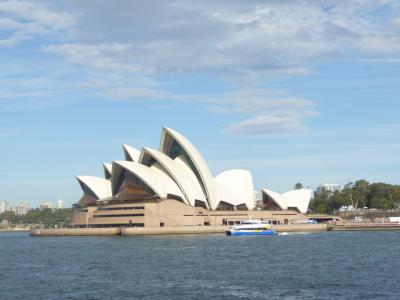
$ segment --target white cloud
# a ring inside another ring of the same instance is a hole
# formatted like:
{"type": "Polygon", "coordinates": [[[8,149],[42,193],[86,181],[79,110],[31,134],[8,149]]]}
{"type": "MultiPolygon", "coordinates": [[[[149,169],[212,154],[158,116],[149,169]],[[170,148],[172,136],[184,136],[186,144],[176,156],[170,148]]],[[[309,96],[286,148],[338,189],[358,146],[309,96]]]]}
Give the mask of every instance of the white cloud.
{"type": "Polygon", "coordinates": [[[150,1],[145,3],[126,1],[120,1],[118,6],[106,1],[101,1],[94,7],[81,2],[75,2],[76,7],[83,15],[74,31],[74,36],[80,42],[57,46],[54,50],[74,61],[99,66],[91,63],[94,57],[100,62],[105,61],[104,67],[111,65],[119,66],[124,60],[124,67],[132,70],[151,71],[156,73],[209,72],[225,77],[253,74],[251,78],[264,77],[266,73],[296,74],[303,74],[309,71],[307,63],[316,59],[345,56],[349,50],[364,53],[398,53],[399,41],[396,33],[391,26],[386,26],[370,16],[384,5],[395,11],[394,1],[334,1],[328,6],[325,1],[302,2],[293,0],[272,2],[256,1],[172,1],[150,1]],[[387,43],[391,47],[383,47],[387,43]]]}
{"type": "Polygon", "coordinates": [[[272,91],[265,89],[248,89],[228,93],[214,97],[205,98],[204,101],[208,104],[211,111],[215,113],[224,114],[232,114],[239,120],[231,124],[226,128],[226,132],[240,134],[266,134],[299,132],[307,130],[306,121],[311,117],[317,114],[314,108],[314,104],[312,101],[300,98],[292,97],[283,92],[272,91]]]}
{"type": "Polygon", "coordinates": [[[78,44],[73,44],[53,45],[44,47],[45,50],[51,52],[55,52],[65,57],[69,60],[74,63],[101,70],[127,71],[134,72],[141,72],[143,70],[128,63],[126,60],[130,58],[130,45],[119,43],[103,43],[92,45],[78,44]]]}
{"type": "Polygon", "coordinates": [[[0,32],[5,37],[0,39],[0,47],[14,47],[24,41],[29,40],[37,36],[64,31],[74,24],[74,19],[72,15],[66,12],[59,11],[56,9],[40,3],[31,1],[21,1],[11,0],[0,2],[0,32]]]}
{"type": "Polygon", "coordinates": [[[354,60],[361,63],[370,64],[396,64],[400,63],[400,58],[393,58],[387,57],[389,58],[384,57],[382,58],[374,58],[358,59],[354,60]]]}
{"type": "Polygon", "coordinates": [[[150,1],[120,1],[116,4],[106,0],[96,1],[96,5],[86,1],[70,1],[63,3],[21,1],[12,0],[0,2],[0,30],[7,36],[0,41],[0,45],[11,47],[34,37],[54,33],[59,34],[52,44],[41,45],[47,53],[56,53],[70,62],[83,67],[87,72],[87,81],[80,85],[98,96],[115,100],[162,99],[180,101],[185,98],[205,106],[213,113],[236,115],[238,120],[227,126],[226,132],[258,134],[262,133],[299,131],[307,129],[307,120],[316,114],[313,102],[258,87],[277,77],[306,75],[311,73],[313,63],[325,59],[357,58],[366,60],[378,58],[382,61],[396,61],[400,56],[399,19],[392,17],[400,12],[398,2],[394,0],[355,0],[349,1],[333,0],[328,3],[322,0],[309,1],[293,0],[271,1],[254,0],[244,1],[235,0],[173,1],[154,0],[150,1]],[[229,83],[234,92],[215,95],[178,95],[161,82],[160,78],[185,76],[194,74],[205,74],[229,83]]]}
{"type": "Polygon", "coordinates": [[[400,29],[400,18],[396,18],[394,19],[393,19],[392,23],[393,25],[396,29],[400,29]]]}
{"type": "Polygon", "coordinates": [[[307,128],[304,123],[304,116],[295,114],[291,114],[275,115],[272,112],[271,114],[259,115],[246,119],[246,120],[229,125],[226,131],[231,133],[248,134],[276,134],[287,133],[300,132],[306,130],[307,128]]]}
{"type": "MultiPolygon", "coordinates": [[[[96,72],[90,72],[86,82],[81,85],[95,96],[108,100],[142,100],[171,99],[171,94],[167,91],[160,88],[155,80],[142,75],[127,74],[96,72]]],[[[177,97],[173,97],[173,99],[177,99],[177,97]]]]}

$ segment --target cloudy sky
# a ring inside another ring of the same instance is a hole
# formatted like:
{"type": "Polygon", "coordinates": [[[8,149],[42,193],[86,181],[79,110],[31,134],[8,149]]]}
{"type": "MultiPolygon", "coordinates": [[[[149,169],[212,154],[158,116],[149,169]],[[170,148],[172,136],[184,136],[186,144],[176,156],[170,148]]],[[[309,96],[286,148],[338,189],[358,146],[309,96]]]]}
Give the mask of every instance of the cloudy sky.
{"type": "Polygon", "coordinates": [[[224,0],[184,1],[16,1],[0,0],[0,199],[13,202],[30,201],[33,205],[62,198],[69,205],[80,199],[81,192],[74,175],[103,176],[101,163],[123,158],[121,144],[126,143],[138,148],[145,146],[158,148],[162,126],[171,127],[188,137],[202,152],[214,175],[231,168],[244,168],[252,171],[256,190],[263,187],[282,192],[291,189],[297,181],[314,188],[320,183],[343,183],[361,178],[374,182],[400,183],[400,2],[395,0],[311,1],[224,0]]]}

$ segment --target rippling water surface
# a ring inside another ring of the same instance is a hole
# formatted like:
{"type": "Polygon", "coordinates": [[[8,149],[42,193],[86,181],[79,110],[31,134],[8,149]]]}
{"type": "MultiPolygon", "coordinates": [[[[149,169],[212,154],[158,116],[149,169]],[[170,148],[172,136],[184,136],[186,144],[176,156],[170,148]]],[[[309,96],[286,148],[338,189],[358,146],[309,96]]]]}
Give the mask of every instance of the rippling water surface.
{"type": "Polygon", "coordinates": [[[237,237],[227,237],[223,235],[187,235],[132,237],[49,237],[31,238],[25,233],[0,233],[0,299],[209,299],[310,299],[355,298],[362,299],[373,298],[400,299],[400,232],[330,232],[281,236],[237,237]]]}

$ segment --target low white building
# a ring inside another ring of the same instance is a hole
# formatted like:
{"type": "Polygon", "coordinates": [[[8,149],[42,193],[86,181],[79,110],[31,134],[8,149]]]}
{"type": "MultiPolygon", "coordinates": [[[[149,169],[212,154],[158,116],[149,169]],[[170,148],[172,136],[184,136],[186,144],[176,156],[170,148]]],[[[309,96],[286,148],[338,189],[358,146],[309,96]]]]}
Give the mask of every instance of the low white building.
{"type": "Polygon", "coordinates": [[[44,202],[40,204],[40,208],[41,210],[46,209],[52,209],[53,206],[51,202],[44,202]]]}

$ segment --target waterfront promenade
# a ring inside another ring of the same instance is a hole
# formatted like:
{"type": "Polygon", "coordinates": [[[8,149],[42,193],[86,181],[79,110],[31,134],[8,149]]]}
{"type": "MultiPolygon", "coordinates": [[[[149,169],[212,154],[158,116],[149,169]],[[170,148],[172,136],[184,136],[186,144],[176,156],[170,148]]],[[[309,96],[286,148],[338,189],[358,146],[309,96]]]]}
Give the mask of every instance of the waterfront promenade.
{"type": "Polygon", "coordinates": [[[376,223],[370,222],[358,223],[354,223],[348,222],[350,223],[344,223],[328,224],[327,229],[329,231],[355,231],[374,230],[400,230],[400,224],[398,223],[376,223]]]}
{"type": "MultiPolygon", "coordinates": [[[[230,226],[172,226],[170,227],[136,227],[92,228],[70,228],[48,229],[31,229],[29,232],[30,236],[117,236],[115,235],[130,236],[157,235],[184,234],[215,234],[224,233],[230,226]]],[[[400,224],[396,223],[340,223],[336,224],[300,224],[278,225],[273,226],[278,233],[287,232],[307,232],[330,231],[356,231],[379,230],[400,230],[400,224]]]]}
{"type": "MultiPolygon", "coordinates": [[[[211,234],[224,233],[230,226],[173,226],[169,227],[132,227],[110,228],[71,228],[49,229],[30,229],[30,236],[106,236],[121,235],[125,236],[142,235],[157,235],[180,234],[211,234]]],[[[327,224],[294,224],[290,225],[275,225],[274,227],[277,232],[300,232],[323,231],[327,231],[327,224]]]]}

